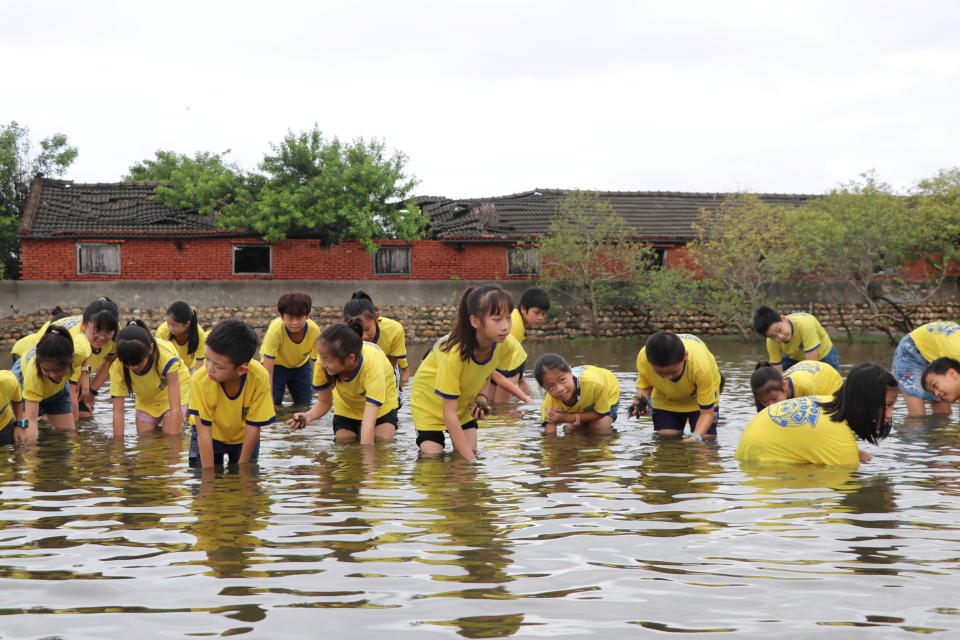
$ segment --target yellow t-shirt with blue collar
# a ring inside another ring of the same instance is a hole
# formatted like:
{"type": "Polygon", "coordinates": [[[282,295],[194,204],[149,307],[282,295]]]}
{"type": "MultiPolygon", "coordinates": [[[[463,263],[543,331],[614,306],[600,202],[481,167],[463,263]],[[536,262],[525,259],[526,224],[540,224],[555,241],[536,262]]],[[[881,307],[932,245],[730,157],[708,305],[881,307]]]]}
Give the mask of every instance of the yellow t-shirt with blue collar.
{"type": "Polygon", "coordinates": [[[510,335],[512,335],[517,341],[521,343],[525,340],[526,334],[526,328],[521,314],[518,308],[515,307],[511,314],[511,318],[512,322],[510,335]]]}
{"type": "Polygon", "coordinates": [[[931,362],[941,357],[949,357],[960,360],[960,326],[956,322],[946,321],[939,321],[926,324],[916,329],[909,334],[920,353],[927,361],[931,362]]]}
{"type": "Polygon", "coordinates": [[[619,383],[615,375],[608,369],[589,365],[573,367],[572,373],[574,377],[577,390],[577,395],[573,404],[568,405],[548,394],[544,399],[542,405],[541,424],[549,422],[546,416],[547,410],[554,409],[569,413],[582,413],[588,411],[594,411],[601,416],[609,415],[612,409],[620,400],[620,390],[619,383]]]}
{"type": "Polygon", "coordinates": [[[13,372],[5,370],[0,371],[0,431],[11,424],[14,418],[12,403],[19,403],[23,400],[20,384],[13,372]]]}
{"type": "Polygon", "coordinates": [[[859,458],[856,438],[846,422],[836,422],[822,409],[821,404],[832,400],[831,396],[809,396],[789,399],[769,406],[752,418],[744,429],[735,455],[736,459],[745,462],[840,465],[859,465],[859,458]]]}
{"type": "Polygon", "coordinates": [[[396,359],[397,368],[403,369],[408,367],[407,355],[407,351],[405,343],[405,331],[401,323],[391,319],[381,316],[377,323],[377,332],[372,342],[381,348],[387,357],[396,359]]]}
{"type": "Polygon", "coordinates": [[[331,379],[318,359],[315,365],[313,379],[313,387],[316,391],[333,387],[333,414],[353,419],[362,420],[366,404],[378,406],[377,418],[381,417],[398,408],[399,403],[395,373],[393,368],[380,346],[364,341],[358,364],[348,377],[337,376],[331,379]]]}
{"type": "Polygon", "coordinates": [[[828,364],[811,360],[803,360],[789,368],[782,376],[789,382],[793,391],[792,397],[817,396],[831,396],[839,389],[843,382],[842,378],[835,368],[828,364]]]}
{"type": "Polygon", "coordinates": [[[720,374],[715,358],[702,340],[691,334],[677,334],[683,343],[687,356],[683,369],[677,378],[671,379],[664,378],[656,373],[646,357],[645,347],[640,350],[636,363],[638,373],[637,388],[643,389],[652,387],[651,406],[657,409],[679,412],[691,412],[713,408],[719,401],[720,374]]]}
{"type": "Polygon", "coordinates": [[[47,376],[42,374],[37,370],[36,361],[36,345],[28,349],[24,356],[19,361],[23,381],[21,387],[23,399],[32,402],[40,402],[55,395],[64,389],[69,379],[66,375],[57,383],[47,376]]]}
{"type": "Polygon", "coordinates": [[[292,339],[283,322],[282,318],[278,317],[271,321],[266,332],[260,349],[262,360],[272,359],[275,364],[287,368],[297,368],[302,366],[310,360],[316,360],[318,356],[316,344],[321,332],[317,324],[312,319],[307,319],[305,327],[306,331],[302,339],[296,342],[292,339]]]}
{"type": "MultiPolygon", "coordinates": [[[[93,350],[82,330],[82,315],[75,315],[62,318],[55,321],[44,323],[38,331],[34,333],[29,346],[35,346],[46,332],[48,327],[52,324],[63,327],[70,332],[73,343],[74,352],[73,361],[73,371],[69,378],[70,382],[77,383],[81,376],[83,363],[91,357],[93,350]]],[[[102,348],[98,354],[103,352],[102,348]]]]}
{"type": "Polygon", "coordinates": [[[197,364],[205,359],[206,340],[208,332],[198,325],[198,345],[195,351],[191,354],[188,350],[189,344],[189,339],[181,345],[171,333],[165,320],[158,327],[155,333],[155,337],[161,339],[169,341],[188,370],[192,370],[197,364]]]}
{"type": "Polygon", "coordinates": [[[506,366],[514,353],[506,342],[494,345],[491,355],[484,361],[479,361],[471,354],[465,361],[461,358],[459,346],[446,351],[442,349],[444,342],[438,342],[420,365],[414,377],[411,396],[411,410],[416,430],[425,431],[447,430],[443,415],[443,399],[457,399],[457,416],[461,425],[471,421],[470,408],[476,397],[483,389],[494,369],[507,374],[506,366]]]}
{"type": "Polygon", "coordinates": [[[226,444],[240,444],[244,441],[245,426],[262,427],[275,422],[275,413],[268,375],[260,362],[252,360],[248,364],[249,371],[241,377],[239,390],[234,396],[228,395],[221,384],[210,379],[205,368],[198,369],[191,378],[190,383],[191,394],[189,412],[195,425],[211,427],[213,439],[226,444]]]}
{"type": "Polygon", "coordinates": [[[779,343],[769,338],[765,339],[770,361],[774,365],[782,364],[784,355],[798,361],[806,359],[806,354],[815,351],[818,360],[822,360],[833,348],[832,340],[814,315],[807,313],[795,313],[785,316],[792,329],[792,335],[788,343],[779,343]]]}
{"type": "Polygon", "coordinates": [[[110,392],[112,397],[124,398],[132,392],[136,397],[135,406],[137,410],[143,411],[157,419],[170,409],[168,385],[169,377],[175,375],[179,383],[181,405],[189,405],[189,371],[183,364],[175,348],[167,340],[157,339],[157,356],[152,365],[142,375],[130,370],[132,390],[127,388],[124,372],[124,365],[118,358],[110,365],[110,392]]]}

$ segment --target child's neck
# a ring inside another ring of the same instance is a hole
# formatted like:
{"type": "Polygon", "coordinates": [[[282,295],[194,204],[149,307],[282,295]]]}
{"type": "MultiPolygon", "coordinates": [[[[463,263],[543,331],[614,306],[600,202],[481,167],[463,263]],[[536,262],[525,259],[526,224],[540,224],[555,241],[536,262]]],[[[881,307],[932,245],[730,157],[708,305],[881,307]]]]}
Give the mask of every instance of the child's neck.
{"type": "Polygon", "coordinates": [[[221,383],[224,391],[230,396],[234,396],[240,391],[242,380],[242,376],[221,383]]]}
{"type": "Polygon", "coordinates": [[[482,338],[478,336],[478,342],[477,346],[474,350],[474,356],[476,360],[485,361],[490,355],[495,345],[493,341],[482,338]]]}

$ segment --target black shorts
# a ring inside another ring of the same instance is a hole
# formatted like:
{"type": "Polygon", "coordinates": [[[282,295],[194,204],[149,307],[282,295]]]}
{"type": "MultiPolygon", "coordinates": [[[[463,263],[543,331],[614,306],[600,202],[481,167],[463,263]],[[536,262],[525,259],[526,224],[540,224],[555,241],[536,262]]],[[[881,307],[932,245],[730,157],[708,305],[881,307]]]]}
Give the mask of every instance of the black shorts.
{"type": "MultiPolygon", "coordinates": [[[[505,372],[500,371],[505,378],[510,379],[518,375],[522,376],[524,372],[527,361],[524,361],[520,366],[512,370],[505,372]]],[[[495,381],[491,379],[491,383],[495,386],[497,386],[495,381]]]]}
{"type": "MultiPolygon", "coordinates": [[[[424,442],[435,442],[445,447],[445,430],[417,430],[417,437],[416,442],[417,446],[424,442]]],[[[474,429],[478,429],[478,424],[476,420],[472,420],[460,426],[463,430],[474,429]]]]}
{"type": "MultiPolygon", "coordinates": [[[[686,425],[689,424],[691,432],[693,432],[700,413],[699,411],[687,412],[680,412],[658,409],[653,409],[652,414],[652,418],[655,430],[675,430],[683,432],[686,425]]],[[[705,433],[713,436],[717,435],[717,429],[719,417],[719,405],[715,409],[715,417],[711,426],[705,433]]]]}
{"type": "MultiPolygon", "coordinates": [[[[345,429],[351,431],[359,436],[362,420],[355,419],[335,414],[333,418],[333,428],[334,432],[341,429],[345,429]]],[[[376,419],[375,426],[387,423],[392,424],[396,429],[398,421],[397,409],[395,409],[376,419]]]]}

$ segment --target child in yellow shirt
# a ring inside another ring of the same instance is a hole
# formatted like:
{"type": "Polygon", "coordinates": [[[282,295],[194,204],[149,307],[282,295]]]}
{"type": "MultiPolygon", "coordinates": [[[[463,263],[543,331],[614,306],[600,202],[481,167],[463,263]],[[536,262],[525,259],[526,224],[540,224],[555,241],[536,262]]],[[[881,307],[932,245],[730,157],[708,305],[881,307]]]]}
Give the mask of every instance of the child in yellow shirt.
{"type": "Polygon", "coordinates": [[[568,431],[583,428],[594,433],[610,433],[612,424],[617,420],[620,397],[620,387],[615,375],[607,369],[588,365],[571,368],[561,356],[552,353],[541,356],[534,365],[534,375],[538,383],[548,394],[543,400],[541,420],[545,433],[555,433],[558,425],[566,423],[568,431]]]}
{"type": "Polygon", "coordinates": [[[407,358],[407,353],[405,341],[405,331],[401,323],[380,315],[371,298],[366,292],[359,290],[354,292],[343,308],[343,314],[344,322],[349,324],[355,319],[359,320],[363,328],[362,340],[375,344],[381,348],[396,371],[399,387],[402,388],[409,380],[410,374],[407,358]]]}
{"type": "Polygon", "coordinates": [[[17,444],[24,438],[28,424],[23,418],[23,411],[22,394],[19,382],[12,371],[0,371],[0,445],[11,444],[17,444]]]}
{"type": "Polygon", "coordinates": [[[750,380],[757,411],[761,411],[766,407],[781,401],[795,397],[831,395],[842,385],[842,377],[833,367],[825,363],[807,360],[796,364],[782,374],[769,362],[762,361],[757,364],[750,380]]]}
{"type": "Polygon", "coordinates": [[[309,317],[313,302],[308,294],[300,292],[292,292],[281,295],[277,305],[279,316],[271,322],[265,334],[261,349],[262,363],[268,375],[273,401],[276,406],[281,406],[285,389],[289,389],[294,406],[309,406],[312,397],[311,384],[313,364],[317,357],[316,342],[321,330],[309,317]]]}
{"type": "Polygon", "coordinates": [[[69,330],[58,325],[49,325],[37,343],[13,364],[12,371],[19,383],[24,404],[24,419],[28,422],[20,441],[27,443],[37,442],[39,416],[45,414],[52,425],[57,429],[73,431],[76,426],[69,388],[69,378],[73,374],[74,360],[73,338],[69,330]]]}
{"type": "Polygon", "coordinates": [[[761,306],[754,311],[753,326],[756,332],[767,338],[766,343],[770,361],[781,373],[800,361],[811,360],[825,362],[839,371],[838,355],[830,337],[813,314],[806,313],[782,314],[767,306],[761,306]]]}

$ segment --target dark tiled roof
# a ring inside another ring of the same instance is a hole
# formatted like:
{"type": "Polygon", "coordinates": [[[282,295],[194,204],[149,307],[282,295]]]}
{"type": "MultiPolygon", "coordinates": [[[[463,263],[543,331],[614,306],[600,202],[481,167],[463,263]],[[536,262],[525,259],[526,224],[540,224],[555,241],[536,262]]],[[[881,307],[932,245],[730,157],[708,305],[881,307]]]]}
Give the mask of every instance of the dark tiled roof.
{"type": "MultiPolygon", "coordinates": [[[[418,202],[424,212],[430,215],[433,234],[440,239],[526,238],[544,235],[558,212],[560,201],[568,191],[553,189],[537,189],[532,191],[497,197],[469,199],[452,199],[440,197],[419,197],[418,202]]],[[[699,218],[701,208],[714,209],[730,194],[716,193],[646,192],[597,192],[598,196],[609,203],[636,232],[637,238],[686,241],[694,237],[692,224],[699,218]]],[[[798,206],[813,195],[756,194],[769,204],[798,206]]]]}
{"type": "Polygon", "coordinates": [[[139,182],[76,184],[71,181],[38,178],[33,181],[20,233],[30,238],[40,238],[73,235],[115,234],[120,235],[175,235],[181,233],[216,232],[214,216],[200,215],[194,212],[173,209],[151,198],[157,183],[139,182]]]}

